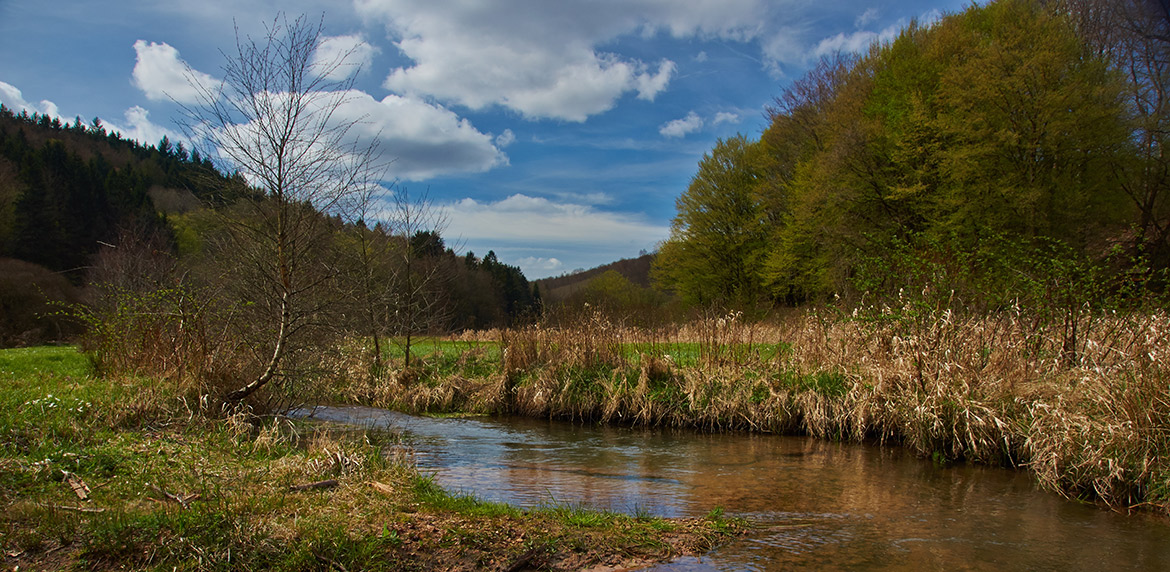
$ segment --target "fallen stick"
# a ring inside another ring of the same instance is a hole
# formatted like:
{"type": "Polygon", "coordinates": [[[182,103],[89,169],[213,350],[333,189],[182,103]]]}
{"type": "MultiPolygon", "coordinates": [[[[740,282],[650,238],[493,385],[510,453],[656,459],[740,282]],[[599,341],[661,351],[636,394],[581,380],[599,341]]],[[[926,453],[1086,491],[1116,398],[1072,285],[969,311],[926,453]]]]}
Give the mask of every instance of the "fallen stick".
{"type": "Polygon", "coordinates": [[[389,485],[379,482],[374,481],[370,481],[368,484],[378,491],[390,495],[395,493],[394,488],[389,485]]]}
{"type": "Polygon", "coordinates": [[[201,497],[198,493],[182,496],[170,493],[154,484],[149,484],[148,486],[164,497],[164,500],[169,500],[180,504],[184,509],[188,509],[191,501],[199,499],[201,497]]]}
{"type": "Polygon", "coordinates": [[[84,501],[89,499],[90,489],[82,479],[74,473],[66,471],[61,471],[64,475],[64,481],[68,484],[79,499],[84,501]]]}
{"type": "Polygon", "coordinates": [[[87,513],[101,513],[106,511],[106,509],[102,508],[78,507],[62,505],[46,505],[40,505],[50,508],[62,510],[66,510],[87,513]]]}
{"type": "Polygon", "coordinates": [[[306,484],[290,486],[290,491],[302,491],[314,489],[324,489],[337,487],[340,483],[335,479],[325,480],[306,484]]]}

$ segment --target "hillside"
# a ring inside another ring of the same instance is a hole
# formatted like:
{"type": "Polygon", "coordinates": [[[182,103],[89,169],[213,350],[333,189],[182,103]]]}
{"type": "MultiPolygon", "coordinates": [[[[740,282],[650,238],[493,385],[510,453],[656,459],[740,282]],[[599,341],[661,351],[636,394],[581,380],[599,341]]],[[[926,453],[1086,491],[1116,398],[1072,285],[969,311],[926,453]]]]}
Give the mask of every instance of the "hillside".
{"type": "Polygon", "coordinates": [[[215,170],[210,161],[164,139],[151,147],[106,131],[98,121],[86,126],[79,118],[71,125],[45,115],[16,114],[0,105],[0,255],[39,265],[64,275],[74,284],[84,283],[91,257],[104,245],[117,244],[119,232],[132,228],[136,234],[170,235],[164,212],[179,212],[196,206],[227,189],[242,188],[215,170]]]}
{"type": "MultiPolygon", "coordinates": [[[[184,282],[184,287],[217,291],[226,286],[225,277],[238,278],[242,273],[228,261],[249,247],[262,247],[262,241],[234,232],[258,221],[271,207],[270,198],[245,184],[242,175],[228,176],[204,156],[164,139],[155,145],[145,145],[107,131],[100,123],[66,122],[44,115],[13,112],[0,105],[0,274],[0,346],[25,345],[70,338],[79,327],[45,319],[58,302],[74,303],[81,299],[79,287],[184,282]]],[[[306,237],[305,265],[324,270],[322,281],[331,282],[328,307],[342,318],[362,313],[350,307],[362,300],[369,306],[376,294],[357,295],[347,290],[376,273],[383,298],[399,301],[401,290],[410,290],[412,302],[426,308],[409,311],[412,333],[503,326],[532,315],[536,303],[531,287],[519,268],[500,262],[491,251],[483,259],[455,254],[437,233],[419,225],[403,230],[388,220],[366,227],[365,221],[346,219],[339,213],[317,211],[315,205],[300,220],[317,231],[306,237]],[[377,270],[371,260],[372,248],[380,249],[377,270]]],[[[382,309],[382,315],[402,316],[401,309],[382,309]]],[[[249,292],[240,292],[236,299],[245,299],[249,292]]]]}
{"type": "Polygon", "coordinates": [[[635,285],[645,288],[650,286],[650,269],[656,255],[651,253],[634,258],[620,260],[581,272],[543,279],[535,281],[543,297],[546,302],[554,302],[563,300],[587,286],[590,281],[608,271],[615,271],[623,276],[635,285]]]}

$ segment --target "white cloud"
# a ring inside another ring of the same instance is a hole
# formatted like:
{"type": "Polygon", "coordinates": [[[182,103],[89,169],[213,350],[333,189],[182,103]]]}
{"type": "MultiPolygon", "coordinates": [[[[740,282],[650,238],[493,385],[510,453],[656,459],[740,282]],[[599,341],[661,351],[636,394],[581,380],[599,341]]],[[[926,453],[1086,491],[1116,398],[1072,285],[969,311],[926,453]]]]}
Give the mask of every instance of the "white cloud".
{"type": "Polygon", "coordinates": [[[200,90],[213,91],[217,81],[209,75],[192,69],[180,58],[178,50],[165,43],[148,42],[140,39],[133,44],[138,58],[132,73],[135,86],[142,90],[147,98],[155,101],[172,99],[181,103],[198,103],[200,90]]]}
{"type": "Polygon", "coordinates": [[[390,95],[379,101],[364,92],[351,91],[335,114],[336,121],[357,121],[353,129],[354,135],[366,138],[377,138],[385,159],[390,161],[390,175],[399,179],[414,181],[429,179],[441,175],[483,172],[509,163],[507,156],[494,145],[491,135],[480,132],[466,119],[462,119],[448,109],[415,98],[390,95]]]}
{"type": "Polygon", "coordinates": [[[469,197],[440,207],[448,222],[448,235],[470,241],[501,245],[522,244],[541,247],[566,246],[582,249],[608,249],[629,244],[652,245],[669,235],[669,227],[652,224],[637,214],[603,211],[586,205],[554,202],[546,198],[516,194],[496,202],[481,202],[469,197]]]}
{"type": "Polygon", "coordinates": [[[876,20],[879,15],[879,11],[875,8],[871,7],[866,10],[856,18],[854,24],[856,28],[864,28],[876,20]]]}
{"type": "Polygon", "coordinates": [[[349,35],[326,37],[321,39],[313,55],[313,67],[327,72],[324,76],[331,80],[338,81],[347,79],[359,70],[367,72],[372,65],[373,57],[377,50],[374,46],[366,42],[361,35],[349,35]]]}
{"type": "Polygon", "coordinates": [[[37,113],[54,117],[61,118],[57,105],[51,101],[47,100],[43,100],[37,104],[30,103],[24,99],[21,90],[14,86],[0,80],[0,102],[17,114],[22,112],[37,113]]]}
{"type": "Polygon", "coordinates": [[[638,98],[644,100],[653,101],[658,93],[664,90],[677,68],[676,64],[669,60],[663,59],[659,65],[658,72],[652,76],[645,74],[638,75],[636,79],[638,98]]]}
{"type": "MultiPolygon", "coordinates": [[[[379,100],[360,90],[312,93],[305,113],[316,114],[329,108],[327,129],[344,129],[345,140],[336,142],[343,146],[353,144],[360,149],[376,143],[380,159],[386,163],[385,177],[390,180],[419,181],[441,176],[484,172],[496,167],[508,164],[508,157],[494,145],[492,136],[479,131],[467,120],[440,106],[414,98],[391,95],[379,100]]],[[[249,141],[259,136],[262,127],[253,122],[226,127],[229,132],[207,134],[204,143],[212,147],[218,142],[249,141]]],[[[272,102],[264,107],[284,108],[288,93],[258,94],[256,98],[271,98],[272,102]]],[[[323,147],[319,152],[331,154],[341,153],[343,158],[354,158],[345,155],[345,148],[326,151],[323,147]]],[[[310,153],[317,142],[309,144],[305,151],[310,153]]],[[[226,161],[230,154],[220,153],[226,161]]],[[[306,122],[312,124],[317,120],[310,118],[306,122]]]]}
{"type": "Polygon", "coordinates": [[[805,37],[808,33],[808,29],[804,26],[790,25],[771,32],[768,37],[761,39],[761,48],[765,58],[765,64],[773,76],[783,76],[785,64],[801,64],[808,59],[807,52],[808,47],[805,41],[805,37]]]}
{"type": "Polygon", "coordinates": [[[701,129],[704,123],[703,119],[691,110],[686,117],[670,121],[662,125],[659,130],[660,134],[666,137],[680,138],[697,131],[701,129]]]}
{"type": "Polygon", "coordinates": [[[505,129],[502,133],[495,138],[495,143],[498,148],[506,148],[516,141],[515,134],[509,129],[505,129]]]}
{"type": "Polygon", "coordinates": [[[677,66],[671,60],[661,60],[653,71],[645,62],[598,49],[624,35],[668,33],[674,36],[750,40],[761,33],[761,14],[770,10],[765,0],[701,0],[689,3],[685,10],[663,0],[625,0],[536,2],[512,0],[488,3],[451,0],[355,0],[359,15],[385,24],[400,51],[414,63],[390,71],[384,86],[399,94],[414,94],[477,109],[499,104],[532,119],[545,118],[579,121],[611,109],[622,95],[635,91],[640,99],[651,100],[668,86],[677,66]]]}
{"type": "Polygon", "coordinates": [[[812,52],[814,56],[819,57],[831,55],[837,53],[860,53],[865,51],[876,42],[884,42],[892,40],[897,37],[901,30],[905,25],[905,21],[900,21],[878,32],[860,30],[847,34],[843,32],[831,37],[826,38],[819,42],[812,52]]]}
{"type": "Polygon", "coordinates": [[[554,257],[540,257],[530,256],[516,260],[515,265],[520,267],[526,276],[545,275],[561,270],[565,267],[564,263],[560,260],[554,257]]]}
{"type": "Polygon", "coordinates": [[[140,106],[135,106],[126,110],[124,114],[124,123],[103,120],[109,132],[120,132],[124,138],[133,139],[145,145],[153,145],[157,143],[165,136],[173,143],[180,141],[182,136],[171,130],[151,122],[148,111],[140,106]]]}
{"type": "Polygon", "coordinates": [[[479,201],[469,198],[440,206],[440,213],[449,221],[444,236],[481,255],[493,249],[503,262],[519,266],[530,280],[560,274],[567,268],[589,268],[631,256],[643,249],[650,249],[669,236],[669,226],[650,222],[640,214],[605,211],[582,204],[520,194],[516,194],[499,201],[479,201]]]}
{"type": "Polygon", "coordinates": [[[725,123],[737,123],[740,121],[740,117],[737,113],[727,112],[717,112],[712,122],[715,125],[719,125],[725,123]]]}

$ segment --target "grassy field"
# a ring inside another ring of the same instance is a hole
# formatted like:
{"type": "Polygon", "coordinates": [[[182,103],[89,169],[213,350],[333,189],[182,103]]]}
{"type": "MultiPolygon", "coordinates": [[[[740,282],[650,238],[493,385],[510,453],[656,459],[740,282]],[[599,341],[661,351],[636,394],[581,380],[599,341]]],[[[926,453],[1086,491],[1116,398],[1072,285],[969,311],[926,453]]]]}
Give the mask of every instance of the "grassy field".
{"type": "Polygon", "coordinates": [[[377,432],[357,437],[277,418],[262,419],[212,410],[195,388],[175,387],[149,379],[104,379],[91,376],[87,360],[70,347],[3,350],[0,354],[0,537],[4,569],[279,570],[501,570],[517,564],[556,570],[653,561],[673,555],[698,553],[742,529],[742,523],[722,518],[716,511],[706,519],[674,520],[630,516],[564,506],[528,511],[449,494],[414,469],[400,443],[377,432]]]}

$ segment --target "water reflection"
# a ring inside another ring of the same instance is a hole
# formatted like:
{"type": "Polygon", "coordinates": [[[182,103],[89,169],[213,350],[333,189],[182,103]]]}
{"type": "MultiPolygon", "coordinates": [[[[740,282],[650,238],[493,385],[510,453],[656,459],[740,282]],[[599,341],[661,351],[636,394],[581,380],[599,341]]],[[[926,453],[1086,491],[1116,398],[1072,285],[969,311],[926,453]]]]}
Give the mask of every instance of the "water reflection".
{"type": "Polygon", "coordinates": [[[804,438],[586,426],[528,419],[428,419],[368,408],[318,408],[316,418],[401,431],[415,448],[420,469],[434,472],[443,487],[521,506],[574,502],[622,512],[642,511],[664,516],[700,516],[717,506],[761,525],[756,532],[701,559],[684,559],[655,568],[660,571],[816,569],[947,570],[1163,570],[1170,566],[1170,522],[1152,515],[1129,517],[1068,501],[1037,490],[1026,473],[983,467],[938,467],[895,449],[830,443],[804,438]]]}

